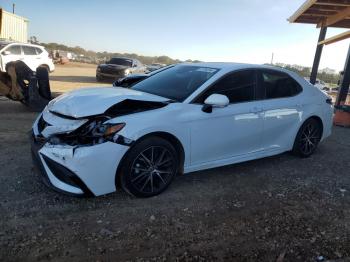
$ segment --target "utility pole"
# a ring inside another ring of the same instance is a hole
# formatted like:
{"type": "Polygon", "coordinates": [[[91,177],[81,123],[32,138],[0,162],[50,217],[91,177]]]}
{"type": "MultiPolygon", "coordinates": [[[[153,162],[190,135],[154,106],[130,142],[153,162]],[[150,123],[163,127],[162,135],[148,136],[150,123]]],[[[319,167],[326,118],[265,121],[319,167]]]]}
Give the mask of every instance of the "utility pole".
{"type": "Polygon", "coordinates": [[[13,7],[12,10],[14,15],[15,11],[15,4],[14,2],[12,6],[13,7]]]}
{"type": "Polygon", "coordinates": [[[327,27],[322,27],[320,30],[320,32],[315,55],[312,69],[310,77],[310,83],[314,85],[316,81],[318,69],[320,62],[322,52],[324,44],[318,44],[318,43],[324,40],[325,40],[326,35],[327,31],[327,27]]]}
{"type": "Polygon", "coordinates": [[[274,53],[272,53],[271,61],[271,65],[273,65],[274,55],[274,53]]]}

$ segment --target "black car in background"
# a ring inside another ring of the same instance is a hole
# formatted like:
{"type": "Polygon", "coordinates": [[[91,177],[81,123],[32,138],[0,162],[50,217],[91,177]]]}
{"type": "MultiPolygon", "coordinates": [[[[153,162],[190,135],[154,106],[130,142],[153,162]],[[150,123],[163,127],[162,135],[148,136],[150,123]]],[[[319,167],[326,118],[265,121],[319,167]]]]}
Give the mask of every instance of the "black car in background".
{"type": "Polygon", "coordinates": [[[157,70],[147,73],[137,73],[121,78],[118,79],[113,82],[113,86],[118,87],[131,88],[131,87],[139,82],[140,82],[147,78],[160,72],[168,69],[174,66],[175,65],[167,65],[169,66],[165,66],[157,70]]]}
{"type": "Polygon", "coordinates": [[[139,60],[130,58],[124,58],[114,57],[116,58],[112,58],[104,64],[99,64],[96,70],[96,79],[97,81],[101,81],[105,79],[112,79],[116,80],[135,73],[144,73],[146,70],[146,68],[139,60]]]}

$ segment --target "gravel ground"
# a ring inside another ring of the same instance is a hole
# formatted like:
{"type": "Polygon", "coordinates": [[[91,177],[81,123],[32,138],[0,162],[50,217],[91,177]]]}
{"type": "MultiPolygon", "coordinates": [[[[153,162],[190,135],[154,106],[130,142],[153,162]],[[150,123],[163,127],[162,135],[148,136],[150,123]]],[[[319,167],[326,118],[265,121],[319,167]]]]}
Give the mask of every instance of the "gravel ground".
{"type": "Polygon", "coordinates": [[[300,159],[287,154],[195,173],[177,177],[168,190],[159,196],[147,199],[136,199],[120,191],[103,197],[86,199],[73,198],[55,192],[45,187],[32,167],[27,133],[35,116],[20,104],[0,98],[0,215],[0,261],[163,261],[167,260],[188,261],[220,260],[233,261],[316,261],[317,257],[344,262],[350,253],[350,129],[335,127],[332,136],[322,143],[316,153],[308,159],[300,159]]]}

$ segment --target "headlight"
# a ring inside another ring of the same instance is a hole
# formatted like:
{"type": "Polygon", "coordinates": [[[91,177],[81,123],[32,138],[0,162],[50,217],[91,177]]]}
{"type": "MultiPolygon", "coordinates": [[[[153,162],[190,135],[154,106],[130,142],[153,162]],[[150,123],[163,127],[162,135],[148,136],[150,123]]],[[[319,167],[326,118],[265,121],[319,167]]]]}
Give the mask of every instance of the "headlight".
{"type": "Polygon", "coordinates": [[[128,69],[127,68],[124,72],[126,76],[127,75],[130,74],[130,70],[128,69]]]}
{"type": "Polygon", "coordinates": [[[68,134],[62,134],[52,138],[51,141],[53,144],[63,142],[70,145],[93,145],[98,144],[109,141],[113,141],[119,137],[116,134],[125,127],[125,123],[109,124],[103,124],[107,120],[104,116],[101,120],[101,118],[90,121],[89,122],[73,132],[68,134]]]}
{"type": "Polygon", "coordinates": [[[101,68],[99,67],[97,67],[97,71],[100,72],[101,70],[101,68]]]}

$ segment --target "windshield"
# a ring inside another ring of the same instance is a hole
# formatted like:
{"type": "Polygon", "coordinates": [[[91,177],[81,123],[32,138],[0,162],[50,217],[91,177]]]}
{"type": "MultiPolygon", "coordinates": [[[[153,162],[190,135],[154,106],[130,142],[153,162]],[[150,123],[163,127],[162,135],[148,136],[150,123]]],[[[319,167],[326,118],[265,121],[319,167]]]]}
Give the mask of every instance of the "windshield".
{"type": "Polygon", "coordinates": [[[131,67],[132,65],[132,60],[128,59],[118,58],[111,58],[111,60],[107,63],[109,64],[113,64],[126,66],[131,67]]]}
{"type": "Polygon", "coordinates": [[[156,74],[138,83],[132,87],[132,89],[168,98],[177,101],[182,102],[190,95],[199,87],[214,75],[220,69],[206,67],[187,65],[179,65],[167,69],[156,74]]]}
{"type": "Polygon", "coordinates": [[[7,43],[0,43],[0,50],[9,44],[7,43]]]}

